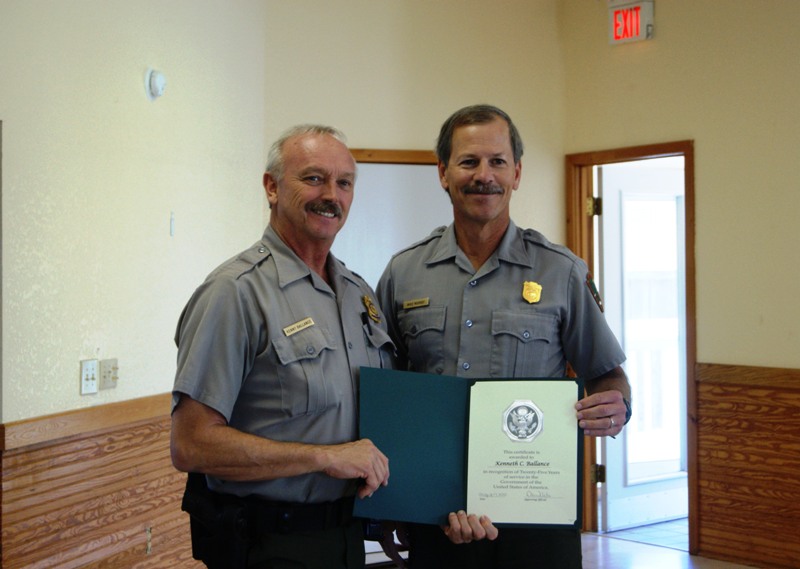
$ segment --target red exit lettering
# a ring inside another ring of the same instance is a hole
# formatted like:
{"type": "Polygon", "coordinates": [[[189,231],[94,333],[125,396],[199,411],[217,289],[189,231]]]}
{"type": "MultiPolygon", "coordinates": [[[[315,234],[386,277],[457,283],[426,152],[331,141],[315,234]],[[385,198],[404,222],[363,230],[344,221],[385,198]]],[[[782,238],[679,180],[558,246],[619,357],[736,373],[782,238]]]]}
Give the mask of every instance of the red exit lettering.
{"type": "Polygon", "coordinates": [[[641,9],[638,5],[634,7],[620,9],[614,11],[613,15],[614,29],[613,36],[615,41],[637,38],[640,35],[641,9]]]}

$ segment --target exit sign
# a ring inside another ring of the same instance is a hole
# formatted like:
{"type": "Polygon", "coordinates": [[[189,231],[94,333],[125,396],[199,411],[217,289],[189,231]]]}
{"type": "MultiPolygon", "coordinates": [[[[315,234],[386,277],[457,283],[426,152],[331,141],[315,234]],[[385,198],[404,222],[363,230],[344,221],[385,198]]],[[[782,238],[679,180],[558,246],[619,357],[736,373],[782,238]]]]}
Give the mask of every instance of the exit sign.
{"type": "Polygon", "coordinates": [[[609,36],[611,45],[651,39],[653,35],[653,0],[634,2],[629,0],[609,0],[609,36]]]}

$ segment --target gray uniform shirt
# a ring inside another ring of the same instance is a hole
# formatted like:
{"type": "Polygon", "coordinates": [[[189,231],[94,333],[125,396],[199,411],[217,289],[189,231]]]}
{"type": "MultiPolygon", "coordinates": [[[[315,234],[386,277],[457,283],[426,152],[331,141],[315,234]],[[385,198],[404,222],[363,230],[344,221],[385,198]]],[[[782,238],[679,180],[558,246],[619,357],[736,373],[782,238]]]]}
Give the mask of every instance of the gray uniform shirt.
{"type": "MultiPolygon", "coordinates": [[[[233,428],[270,439],[318,444],[337,444],[357,439],[357,415],[358,367],[389,367],[394,349],[378,308],[370,318],[368,304],[375,304],[372,289],[331,254],[328,258],[328,269],[333,289],[296,256],[268,226],[262,240],[214,270],[192,296],[180,317],[175,340],[178,347],[177,370],[174,386],[173,409],[181,392],[221,413],[233,428]]],[[[212,489],[241,496],[255,494],[273,500],[300,502],[324,502],[354,494],[356,484],[315,473],[296,477],[256,482],[233,482],[207,477],[212,489]]]]}
{"type": "Polygon", "coordinates": [[[378,297],[388,319],[390,334],[397,344],[401,369],[474,378],[536,377],[564,377],[568,361],[580,377],[590,379],[612,370],[625,360],[623,351],[604,319],[585,263],[564,247],[552,244],[537,231],[519,229],[511,222],[498,248],[477,272],[457,244],[453,226],[439,228],[425,239],[398,253],[391,259],[378,284],[378,297]]]}

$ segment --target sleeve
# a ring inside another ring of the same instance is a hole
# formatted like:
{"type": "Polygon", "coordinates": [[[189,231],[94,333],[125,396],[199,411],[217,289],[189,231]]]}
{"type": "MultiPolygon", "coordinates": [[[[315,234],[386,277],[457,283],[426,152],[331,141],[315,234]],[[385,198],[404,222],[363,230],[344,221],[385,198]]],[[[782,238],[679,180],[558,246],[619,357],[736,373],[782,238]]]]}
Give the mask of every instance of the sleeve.
{"type": "Polygon", "coordinates": [[[396,304],[394,294],[394,285],[392,275],[392,261],[390,260],[381,277],[376,288],[376,295],[382,311],[386,319],[387,329],[388,333],[394,344],[396,349],[394,365],[396,369],[405,370],[408,368],[408,360],[407,351],[398,327],[397,319],[396,304]]]}
{"type": "Polygon", "coordinates": [[[173,405],[177,400],[177,394],[185,394],[219,412],[229,421],[248,367],[247,363],[254,349],[250,342],[253,334],[249,332],[246,304],[233,280],[225,279],[205,283],[195,292],[182,313],[176,333],[176,343],[178,347],[177,368],[173,391],[173,405]]]}
{"type": "Polygon", "coordinates": [[[587,267],[581,259],[575,259],[569,276],[565,317],[561,333],[566,357],[568,361],[579,376],[589,380],[597,377],[615,368],[625,361],[625,355],[617,339],[606,321],[600,306],[599,297],[593,288],[593,283],[587,267]]]}

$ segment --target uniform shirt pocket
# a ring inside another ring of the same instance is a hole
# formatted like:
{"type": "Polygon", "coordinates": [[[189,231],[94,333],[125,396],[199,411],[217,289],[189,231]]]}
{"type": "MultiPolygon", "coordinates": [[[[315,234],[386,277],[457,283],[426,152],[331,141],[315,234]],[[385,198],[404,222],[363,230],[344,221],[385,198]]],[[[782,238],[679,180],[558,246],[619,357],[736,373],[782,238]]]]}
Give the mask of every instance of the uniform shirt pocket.
{"type": "Polygon", "coordinates": [[[367,339],[367,353],[370,367],[392,367],[393,358],[395,351],[395,345],[386,331],[378,327],[365,324],[365,336],[367,339]]]}
{"type": "Polygon", "coordinates": [[[503,310],[493,311],[491,328],[492,340],[490,368],[492,377],[551,377],[563,375],[565,363],[558,332],[558,319],[551,314],[531,313],[503,310]]]}
{"type": "Polygon", "coordinates": [[[430,373],[442,373],[444,357],[444,332],[446,317],[446,306],[429,306],[428,307],[416,308],[401,312],[398,316],[398,324],[402,338],[412,370],[430,373]]]}
{"type": "Polygon", "coordinates": [[[325,351],[334,349],[333,342],[321,327],[314,327],[305,329],[290,336],[277,338],[272,342],[279,362],[277,374],[280,385],[281,403],[284,410],[290,416],[319,413],[335,401],[328,401],[323,365],[325,351]]]}

